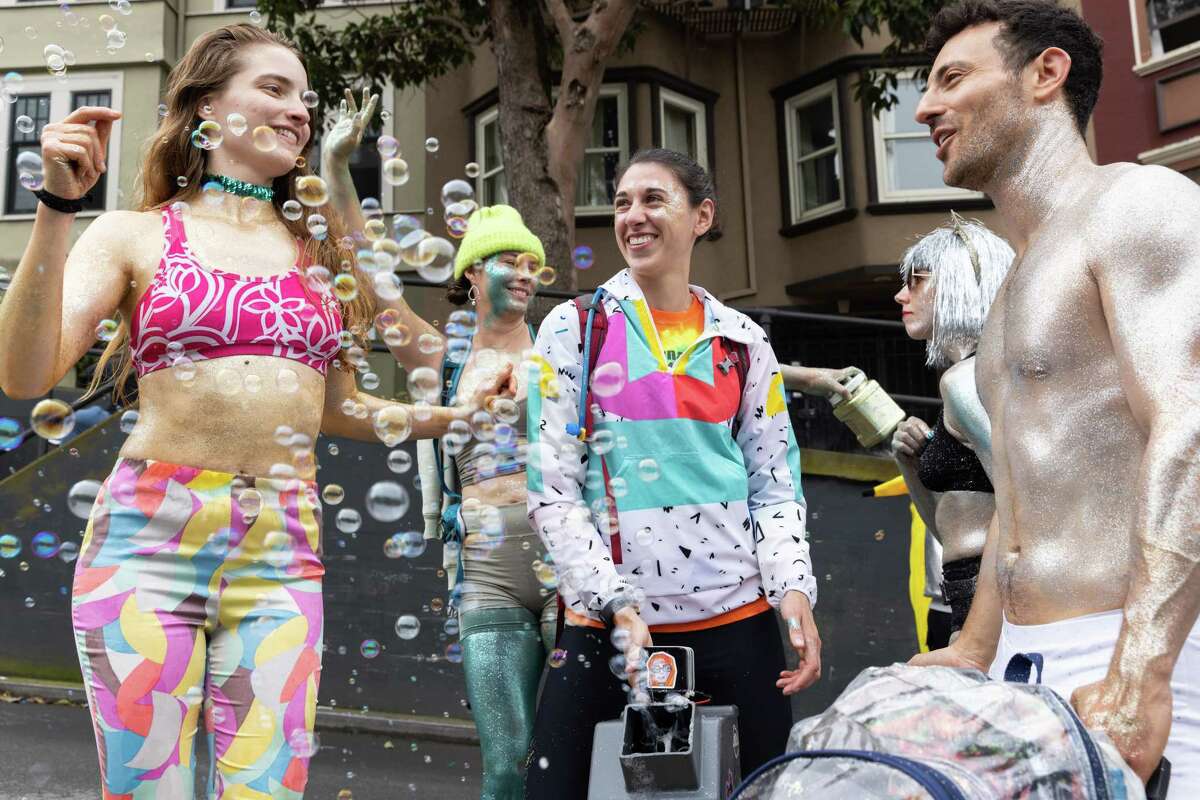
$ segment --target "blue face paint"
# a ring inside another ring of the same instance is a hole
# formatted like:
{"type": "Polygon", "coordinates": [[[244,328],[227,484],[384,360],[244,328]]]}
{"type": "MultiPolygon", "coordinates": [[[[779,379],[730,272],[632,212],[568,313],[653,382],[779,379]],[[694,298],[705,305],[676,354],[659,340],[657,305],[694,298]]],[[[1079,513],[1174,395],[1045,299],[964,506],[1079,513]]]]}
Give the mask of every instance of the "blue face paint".
{"type": "MultiPolygon", "coordinates": [[[[494,317],[511,314],[523,314],[528,302],[522,302],[509,291],[509,287],[516,278],[516,269],[510,264],[504,263],[499,253],[486,259],[483,265],[486,278],[486,293],[489,301],[490,309],[488,316],[494,317]]],[[[531,291],[536,289],[531,286],[531,291]]]]}

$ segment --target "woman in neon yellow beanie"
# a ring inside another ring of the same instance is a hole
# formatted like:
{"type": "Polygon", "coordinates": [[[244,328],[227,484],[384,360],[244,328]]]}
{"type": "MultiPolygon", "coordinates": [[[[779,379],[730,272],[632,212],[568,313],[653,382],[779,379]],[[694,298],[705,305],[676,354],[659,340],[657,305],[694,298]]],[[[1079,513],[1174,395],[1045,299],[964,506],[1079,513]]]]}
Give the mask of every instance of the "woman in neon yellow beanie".
{"type": "MultiPolygon", "coordinates": [[[[402,298],[391,304],[409,335],[385,337],[393,354],[410,373],[425,366],[450,379],[450,394],[468,394],[498,368],[510,363],[520,377],[515,401],[502,401],[458,434],[452,431],[442,442],[443,473],[442,536],[449,554],[461,542],[460,585],[451,592],[452,604],[457,594],[467,691],[480,736],[483,759],[483,797],[506,800],[524,797],[520,768],[531,736],[537,689],[546,654],[554,645],[557,605],[550,568],[534,569],[547,560],[543,543],[529,525],[526,504],[526,407],[525,370],[515,369],[532,346],[533,334],[525,315],[544,265],[544,248],[513,207],[500,205],[478,209],[470,218],[455,261],[454,280],[448,285],[448,300],[475,312],[470,353],[457,364],[444,361],[442,352],[423,353],[417,343],[423,333],[439,336],[438,330],[414,313],[402,298]]],[[[453,572],[455,557],[446,566],[453,572]]]]}

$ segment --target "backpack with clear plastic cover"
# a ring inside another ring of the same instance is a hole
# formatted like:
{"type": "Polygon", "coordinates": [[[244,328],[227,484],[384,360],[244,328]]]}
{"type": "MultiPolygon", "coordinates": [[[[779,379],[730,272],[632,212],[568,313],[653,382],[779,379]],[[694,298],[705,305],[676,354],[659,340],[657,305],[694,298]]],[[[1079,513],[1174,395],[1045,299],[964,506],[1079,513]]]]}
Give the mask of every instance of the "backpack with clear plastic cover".
{"type": "Polygon", "coordinates": [[[786,753],[759,768],[733,793],[736,800],[790,800],[794,798],[942,800],[1142,800],[1145,788],[1105,735],[1087,730],[1066,701],[1045,686],[995,682],[976,670],[898,665],[865,669],[824,713],[799,721],[792,729],[786,753]]]}

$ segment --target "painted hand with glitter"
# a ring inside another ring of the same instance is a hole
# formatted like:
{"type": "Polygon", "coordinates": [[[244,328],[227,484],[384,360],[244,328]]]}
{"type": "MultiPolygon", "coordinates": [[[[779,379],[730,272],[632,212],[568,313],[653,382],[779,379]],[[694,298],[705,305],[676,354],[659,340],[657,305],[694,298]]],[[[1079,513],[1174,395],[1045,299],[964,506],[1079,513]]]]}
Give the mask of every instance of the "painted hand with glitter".
{"type": "Polygon", "coordinates": [[[344,99],[340,101],[333,126],[325,133],[322,143],[322,159],[327,163],[338,166],[347,163],[361,144],[364,132],[373,117],[381,95],[371,93],[369,88],[363,87],[361,107],[356,102],[353,91],[347,87],[344,91],[344,99]]]}
{"type": "Polygon", "coordinates": [[[1091,729],[1104,731],[1117,747],[1127,762],[1143,780],[1148,780],[1160,761],[1168,740],[1172,719],[1172,694],[1168,674],[1165,678],[1123,680],[1110,677],[1078,688],[1072,695],[1071,703],[1083,722],[1091,729]]]}

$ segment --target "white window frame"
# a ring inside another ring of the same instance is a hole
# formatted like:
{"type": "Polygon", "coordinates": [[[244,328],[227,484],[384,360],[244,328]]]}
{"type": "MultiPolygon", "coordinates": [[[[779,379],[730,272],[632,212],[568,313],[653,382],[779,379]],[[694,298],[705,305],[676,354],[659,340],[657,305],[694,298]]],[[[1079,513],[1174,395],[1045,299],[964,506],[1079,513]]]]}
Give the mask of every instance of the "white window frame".
{"type": "MultiPolygon", "coordinates": [[[[622,82],[612,84],[602,84],[599,89],[598,98],[617,97],[618,127],[618,145],[614,147],[585,147],[584,158],[590,154],[618,153],[618,163],[624,163],[629,157],[628,104],[627,86],[622,82]]],[[[602,216],[614,214],[611,204],[602,206],[575,206],[575,216],[602,216]]],[[[552,101],[556,101],[558,93],[556,89],[552,94],[552,101]]],[[[588,130],[590,134],[590,122],[588,130]]]]}
{"type": "MultiPolygon", "coordinates": [[[[614,147],[585,147],[584,158],[589,154],[617,153],[619,162],[627,161],[629,154],[628,105],[628,93],[626,84],[622,83],[602,84],[599,88],[599,98],[610,97],[617,97],[618,127],[618,145],[614,147]]],[[[499,112],[498,106],[494,106],[476,116],[475,121],[476,162],[483,168],[484,164],[484,128],[497,121],[499,112]]],[[[602,206],[574,206],[575,216],[598,216],[611,215],[613,211],[610,205],[602,206]]],[[[492,198],[483,198],[484,179],[505,170],[501,153],[501,165],[486,173],[482,172],[476,180],[476,193],[482,202],[492,202],[492,198]]],[[[551,97],[552,103],[556,101],[559,90],[553,89],[551,97]]]]}
{"type": "Polygon", "coordinates": [[[694,127],[697,152],[696,161],[707,170],[709,164],[707,134],[708,124],[708,106],[703,102],[663,87],[658,88],[658,105],[656,112],[658,116],[659,146],[665,146],[666,118],[667,105],[691,115],[694,127]]]}
{"type": "Polygon", "coordinates": [[[504,172],[503,151],[500,152],[500,165],[486,172],[483,170],[485,163],[485,130],[488,125],[495,124],[499,132],[498,123],[499,109],[497,105],[475,116],[475,161],[480,167],[480,173],[476,179],[476,197],[480,198],[481,205],[491,205],[497,202],[496,198],[484,197],[485,179],[504,172]]]}
{"type": "Polygon", "coordinates": [[[784,104],[785,126],[787,142],[788,174],[791,224],[798,224],[829,215],[846,208],[845,166],[843,160],[844,131],[842,124],[837,80],[835,79],[789,98],[784,104]],[[839,200],[812,209],[806,212],[802,211],[802,182],[799,168],[801,159],[809,160],[828,155],[832,151],[835,156],[835,167],[839,188],[839,200]],[[832,97],[833,124],[837,140],[831,145],[801,157],[796,120],[797,111],[821,101],[832,97]]]}
{"type": "MultiPolygon", "coordinates": [[[[62,121],[69,113],[72,93],[109,91],[111,95],[111,107],[120,110],[122,106],[123,74],[118,72],[80,72],[70,71],[65,82],[49,75],[24,77],[19,94],[50,94],[50,121],[55,122],[62,121]]],[[[113,123],[108,145],[107,172],[108,177],[104,200],[104,209],[79,212],[77,218],[97,217],[106,211],[118,209],[118,196],[121,180],[120,167],[122,120],[113,123]]],[[[4,210],[7,206],[9,153],[6,148],[0,161],[0,221],[33,220],[37,213],[4,214],[4,210]]],[[[0,101],[0,128],[7,143],[7,133],[11,128],[11,115],[15,105],[0,101]]]]}
{"type": "MultiPolygon", "coordinates": [[[[894,189],[889,186],[889,174],[886,142],[894,140],[926,140],[933,146],[928,131],[904,132],[889,132],[887,128],[898,109],[892,108],[881,111],[872,124],[874,144],[876,196],[879,203],[894,203],[974,199],[981,199],[985,197],[983,193],[944,185],[941,189],[894,189]]],[[[897,81],[916,81],[916,70],[903,70],[896,73],[897,81]]]]}

